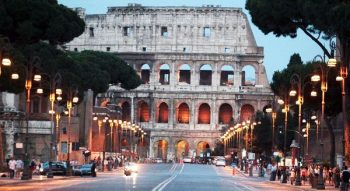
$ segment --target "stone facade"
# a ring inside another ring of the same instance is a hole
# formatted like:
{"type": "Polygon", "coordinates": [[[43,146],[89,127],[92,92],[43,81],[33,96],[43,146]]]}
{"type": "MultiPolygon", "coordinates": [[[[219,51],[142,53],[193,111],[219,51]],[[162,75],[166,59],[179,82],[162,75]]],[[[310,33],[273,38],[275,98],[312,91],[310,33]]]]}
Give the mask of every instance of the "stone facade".
{"type": "Polygon", "coordinates": [[[218,7],[145,7],[137,4],[133,4],[126,7],[110,7],[106,14],[94,15],[85,15],[83,8],[76,9],[86,23],[86,29],[84,33],[66,45],[67,49],[72,51],[93,50],[113,52],[123,59],[137,71],[144,83],[136,89],[129,91],[125,91],[117,85],[112,85],[107,93],[98,95],[96,104],[103,107],[106,103],[119,105],[122,109],[122,119],[138,124],[150,132],[149,147],[149,157],[159,157],[165,159],[181,158],[185,155],[198,156],[209,149],[213,149],[220,138],[222,128],[227,127],[230,123],[248,119],[253,120],[255,111],[262,109],[271,102],[273,95],[269,86],[263,62],[263,48],[257,46],[246,16],[240,8],[218,7]],[[253,71],[251,76],[247,76],[249,67],[253,71]]]}

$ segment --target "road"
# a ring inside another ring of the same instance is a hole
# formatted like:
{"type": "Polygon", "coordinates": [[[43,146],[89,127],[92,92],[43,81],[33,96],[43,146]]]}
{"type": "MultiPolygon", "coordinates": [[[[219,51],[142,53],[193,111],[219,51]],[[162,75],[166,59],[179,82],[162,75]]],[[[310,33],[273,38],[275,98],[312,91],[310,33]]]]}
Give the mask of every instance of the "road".
{"type": "Polygon", "coordinates": [[[295,187],[282,186],[279,184],[267,182],[265,178],[256,178],[247,177],[240,173],[234,176],[231,175],[231,171],[229,167],[217,167],[210,165],[184,164],[139,164],[139,172],[127,177],[121,173],[112,173],[98,174],[98,178],[86,177],[73,177],[69,179],[40,182],[25,183],[14,185],[1,186],[0,191],[18,191],[31,190],[40,191],[44,190],[51,191],[106,191],[110,190],[127,191],[191,191],[197,190],[206,191],[246,191],[277,190],[291,190],[295,191],[300,190],[295,187]]]}

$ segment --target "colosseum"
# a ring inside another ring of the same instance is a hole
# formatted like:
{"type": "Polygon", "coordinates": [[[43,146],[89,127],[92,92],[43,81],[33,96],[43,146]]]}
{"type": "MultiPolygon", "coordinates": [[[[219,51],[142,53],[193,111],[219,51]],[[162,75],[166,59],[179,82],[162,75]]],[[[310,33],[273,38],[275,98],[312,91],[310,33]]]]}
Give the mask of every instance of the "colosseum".
{"type": "Polygon", "coordinates": [[[232,123],[254,118],[255,111],[262,109],[271,102],[273,95],[268,82],[263,61],[264,56],[263,47],[258,47],[249,24],[247,17],[240,8],[236,8],[216,6],[190,7],[185,6],[177,7],[149,7],[138,4],[131,4],[121,7],[109,7],[106,14],[87,15],[82,7],[76,9],[86,23],[86,29],[84,33],[66,45],[67,49],[73,51],[93,50],[111,52],[117,55],[123,59],[136,70],[143,82],[137,89],[127,91],[116,85],[112,85],[106,93],[97,96],[96,106],[102,106],[106,103],[118,105],[121,109],[123,120],[127,120],[140,125],[149,132],[149,138],[147,156],[168,159],[179,158],[185,156],[200,156],[208,149],[213,149],[220,140],[222,129],[232,123]]]}

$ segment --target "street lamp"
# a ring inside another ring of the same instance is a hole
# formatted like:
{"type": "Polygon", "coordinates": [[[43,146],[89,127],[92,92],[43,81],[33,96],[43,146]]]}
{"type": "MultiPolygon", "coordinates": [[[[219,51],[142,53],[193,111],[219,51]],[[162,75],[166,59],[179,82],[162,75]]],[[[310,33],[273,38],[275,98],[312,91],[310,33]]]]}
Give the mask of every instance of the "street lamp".
{"type": "MultiPolygon", "coordinates": [[[[290,81],[292,85],[296,85],[295,84],[297,85],[297,90],[292,89],[289,93],[289,96],[295,96],[298,94],[297,100],[296,103],[298,106],[298,132],[301,132],[302,116],[302,105],[304,101],[304,98],[303,93],[305,90],[306,85],[310,83],[311,82],[305,82],[306,76],[303,77],[298,74],[295,73],[291,76],[290,81]]],[[[300,167],[300,162],[298,162],[297,178],[296,179],[295,185],[297,186],[301,186],[300,167]]],[[[298,142],[300,145],[300,135],[298,138],[298,142]]],[[[311,93],[311,97],[315,95],[311,93]]]]}
{"type": "Polygon", "coordinates": [[[67,170],[66,174],[67,176],[71,176],[72,174],[72,170],[70,164],[70,139],[71,121],[71,116],[73,104],[74,104],[78,103],[79,99],[75,94],[78,92],[74,91],[74,92],[70,89],[69,89],[67,97],[67,101],[68,117],[68,122],[67,131],[68,135],[67,148],[68,146],[67,153],[67,170]]]}
{"type": "MultiPolygon", "coordinates": [[[[32,178],[32,174],[29,168],[29,166],[30,160],[28,151],[29,141],[28,143],[29,135],[29,125],[30,105],[30,96],[32,85],[32,80],[36,81],[40,81],[41,77],[39,78],[37,74],[33,74],[34,69],[35,69],[39,68],[40,64],[41,61],[39,57],[35,56],[30,60],[30,61],[25,69],[26,78],[25,82],[26,96],[26,113],[25,117],[26,121],[25,145],[25,158],[24,167],[21,179],[24,180],[28,180],[32,178]]],[[[19,75],[17,74],[12,74],[11,76],[13,80],[19,79],[19,75]]]]}
{"type": "MultiPolygon", "coordinates": [[[[311,81],[313,82],[317,82],[321,81],[322,100],[321,104],[321,108],[320,129],[320,135],[321,155],[321,159],[323,163],[324,157],[324,153],[323,132],[323,127],[325,123],[324,119],[325,101],[325,93],[327,92],[328,86],[327,77],[328,79],[328,74],[330,70],[330,68],[334,68],[336,65],[336,60],[334,59],[330,59],[327,63],[328,68],[318,63],[319,68],[321,72],[321,76],[317,74],[316,74],[311,77],[311,81]]],[[[320,175],[318,179],[317,189],[325,189],[325,187],[323,177],[323,166],[321,163],[320,171],[320,175]]],[[[316,62],[316,59],[319,58],[321,59],[322,63],[325,63],[325,58],[319,55],[317,55],[313,60],[313,62],[316,62]]]]}

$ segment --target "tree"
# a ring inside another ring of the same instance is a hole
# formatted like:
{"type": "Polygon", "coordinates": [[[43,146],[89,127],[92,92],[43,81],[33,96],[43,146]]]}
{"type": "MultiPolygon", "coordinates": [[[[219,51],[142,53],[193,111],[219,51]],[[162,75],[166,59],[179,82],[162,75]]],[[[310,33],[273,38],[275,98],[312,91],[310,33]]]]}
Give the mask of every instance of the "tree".
{"type": "MultiPolygon", "coordinates": [[[[304,98],[304,102],[302,106],[304,114],[312,111],[321,111],[321,96],[316,97],[310,97],[311,89],[318,90],[318,95],[321,95],[320,87],[320,83],[311,83],[310,78],[319,67],[320,66],[325,68],[326,67],[324,63],[316,62],[308,62],[305,64],[291,64],[291,63],[295,54],[291,56],[290,62],[287,67],[281,71],[276,71],[273,75],[273,80],[271,84],[272,89],[277,96],[282,97],[286,97],[291,89],[291,84],[290,79],[293,74],[297,74],[301,76],[305,81],[301,82],[306,86],[303,94],[304,98]]],[[[339,99],[331,99],[340,93],[340,86],[334,80],[336,75],[336,71],[330,70],[328,81],[328,89],[326,97],[325,114],[330,117],[326,120],[328,132],[330,136],[331,142],[330,162],[334,167],[335,159],[335,138],[333,129],[333,126],[330,121],[335,118],[338,113],[340,112],[341,104],[339,99]]],[[[290,117],[288,118],[294,120],[293,125],[288,124],[288,129],[297,126],[297,115],[295,115],[294,119],[290,117]]],[[[291,109],[294,113],[298,113],[298,105],[290,105],[291,109]]],[[[283,122],[278,122],[277,120],[277,124],[279,123],[283,126],[283,122]]],[[[291,103],[296,100],[291,99],[291,103]]],[[[281,135],[278,139],[283,139],[281,135]]],[[[291,138],[287,141],[290,142],[291,138]]]]}
{"type": "Polygon", "coordinates": [[[18,44],[29,44],[36,43],[40,41],[47,41],[51,44],[60,44],[71,41],[75,37],[83,33],[85,28],[85,23],[74,11],[62,5],[58,5],[57,0],[0,0],[0,33],[9,38],[11,42],[18,44]]]}
{"type": "Polygon", "coordinates": [[[96,87],[91,89],[93,89],[95,93],[101,93],[106,91],[108,87],[108,84],[121,84],[121,87],[128,90],[133,89],[137,87],[142,83],[140,78],[132,67],[128,65],[122,60],[115,55],[111,53],[102,52],[94,51],[83,51],[79,53],[72,52],[68,55],[75,61],[86,71],[92,71],[81,75],[83,75],[82,79],[88,79],[83,81],[83,85],[85,89],[89,87],[96,87]],[[108,83],[100,83],[101,79],[108,83]]]}
{"type": "MultiPolygon", "coordinates": [[[[348,19],[350,16],[350,1],[346,0],[335,0],[337,1],[322,0],[247,0],[246,7],[251,15],[253,23],[258,26],[263,33],[267,34],[271,32],[277,36],[289,36],[293,38],[297,37],[298,28],[302,31],[323,50],[324,54],[329,58],[334,56],[333,50],[336,49],[340,57],[340,63],[349,68],[350,64],[350,20],[348,19]],[[331,40],[331,51],[327,49],[321,40],[324,39],[331,39],[335,36],[339,42],[336,46],[331,40]]],[[[345,116],[344,123],[345,152],[348,163],[350,160],[350,130],[349,125],[350,121],[348,109],[348,104],[349,96],[346,96],[345,105],[343,107],[343,111],[345,116]]],[[[346,92],[349,92],[349,86],[346,86],[346,92]]],[[[347,78],[347,84],[349,84],[349,78],[347,78]]]]}
{"type": "Polygon", "coordinates": [[[294,53],[290,58],[290,60],[287,66],[288,67],[290,67],[294,65],[299,65],[303,64],[303,62],[299,54],[298,53],[294,53]]]}

